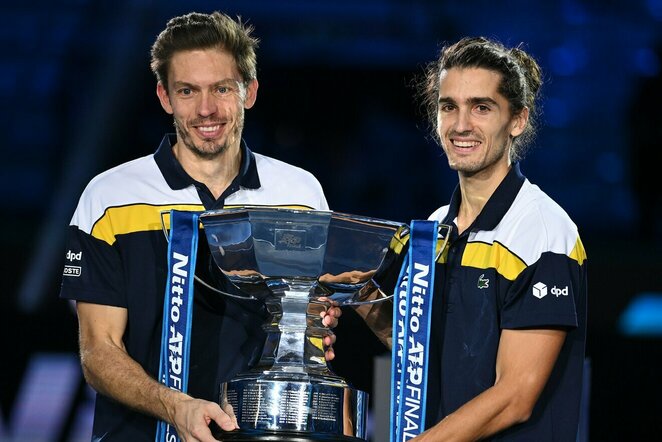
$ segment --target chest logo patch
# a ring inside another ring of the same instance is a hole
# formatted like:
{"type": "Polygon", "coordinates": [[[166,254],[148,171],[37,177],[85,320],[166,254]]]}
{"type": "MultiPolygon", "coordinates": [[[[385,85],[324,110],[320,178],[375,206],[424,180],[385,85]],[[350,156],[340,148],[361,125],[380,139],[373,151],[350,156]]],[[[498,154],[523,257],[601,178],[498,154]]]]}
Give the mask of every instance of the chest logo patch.
{"type": "Polygon", "coordinates": [[[484,277],[486,275],[482,274],[478,277],[477,286],[478,289],[482,289],[489,288],[489,279],[488,279],[484,277]]]}
{"type": "Polygon", "coordinates": [[[537,282],[533,287],[533,294],[536,298],[541,299],[546,296],[548,291],[547,287],[544,283],[540,282],[537,282]]]}

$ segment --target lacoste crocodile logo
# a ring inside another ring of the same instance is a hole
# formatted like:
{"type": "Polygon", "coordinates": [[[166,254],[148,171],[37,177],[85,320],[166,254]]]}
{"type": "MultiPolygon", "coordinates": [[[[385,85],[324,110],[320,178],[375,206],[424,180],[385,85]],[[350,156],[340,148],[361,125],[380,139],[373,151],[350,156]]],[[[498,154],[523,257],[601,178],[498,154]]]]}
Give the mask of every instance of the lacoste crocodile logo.
{"type": "Polygon", "coordinates": [[[484,274],[481,274],[478,279],[477,285],[478,289],[482,289],[489,288],[489,279],[485,278],[484,279],[484,274]]]}

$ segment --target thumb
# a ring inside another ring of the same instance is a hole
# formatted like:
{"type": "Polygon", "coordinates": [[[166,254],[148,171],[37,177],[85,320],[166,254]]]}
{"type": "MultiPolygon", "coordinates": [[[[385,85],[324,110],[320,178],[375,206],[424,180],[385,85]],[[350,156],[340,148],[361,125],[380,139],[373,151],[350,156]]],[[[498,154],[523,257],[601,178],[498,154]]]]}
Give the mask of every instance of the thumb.
{"type": "Polygon", "coordinates": [[[217,412],[210,416],[216,423],[220,428],[226,431],[231,431],[239,428],[238,424],[231,405],[226,403],[223,408],[223,410],[217,407],[217,412]]]}

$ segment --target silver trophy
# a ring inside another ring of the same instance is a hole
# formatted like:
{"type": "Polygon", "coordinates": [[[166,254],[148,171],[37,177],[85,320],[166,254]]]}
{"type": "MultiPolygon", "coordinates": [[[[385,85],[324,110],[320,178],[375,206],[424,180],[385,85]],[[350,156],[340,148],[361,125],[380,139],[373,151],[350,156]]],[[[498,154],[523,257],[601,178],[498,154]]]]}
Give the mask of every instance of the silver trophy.
{"type": "Polygon", "coordinates": [[[265,304],[270,317],[262,326],[267,335],[260,360],[250,371],[240,374],[221,386],[220,401],[222,407],[231,406],[241,429],[235,432],[218,432],[215,436],[221,440],[244,441],[262,440],[277,441],[362,441],[367,439],[366,421],[368,406],[368,393],[356,389],[330,370],[325,359],[323,340],[331,331],[322,324],[321,314],[332,302],[342,305],[354,305],[384,301],[392,296],[400,269],[407,250],[409,226],[401,223],[328,211],[314,211],[256,207],[203,212],[200,217],[213,261],[222,275],[233,287],[234,294],[210,287],[226,295],[251,299],[265,304]]]}

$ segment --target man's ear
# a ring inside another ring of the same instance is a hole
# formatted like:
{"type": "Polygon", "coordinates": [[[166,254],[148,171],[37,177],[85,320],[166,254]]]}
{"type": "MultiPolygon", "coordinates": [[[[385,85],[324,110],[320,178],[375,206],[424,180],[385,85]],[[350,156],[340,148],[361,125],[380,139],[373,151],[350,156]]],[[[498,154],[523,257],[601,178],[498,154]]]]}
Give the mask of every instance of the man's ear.
{"type": "Polygon", "coordinates": [[[514,115],[511,124],[511,129],[510,133],[511,137],[516,137],[522,134],[524,131],[528,122],[529,116],[529,111],[528,107],[524,107],[518,114],[514,115]]]}
{"type": "Polygon", "coordinates": [[[252,79],[249,83],[247,87],[246,96],[244,103],[244,109],[250,109],[254,105],[257,97],[257,92],[259,84],[257,79],[252,79]]]}
{"type": "Polygon", "coordinates": [[[156,92],[162,107],[168,114],[173,114],[173,109],[169,97],[168,93],[165,87],[160,80],[157,83],[156,92]]]}

